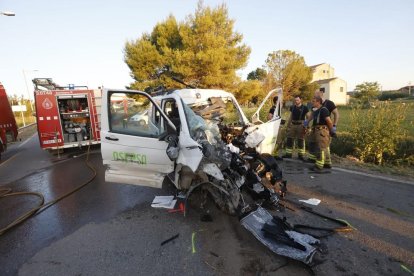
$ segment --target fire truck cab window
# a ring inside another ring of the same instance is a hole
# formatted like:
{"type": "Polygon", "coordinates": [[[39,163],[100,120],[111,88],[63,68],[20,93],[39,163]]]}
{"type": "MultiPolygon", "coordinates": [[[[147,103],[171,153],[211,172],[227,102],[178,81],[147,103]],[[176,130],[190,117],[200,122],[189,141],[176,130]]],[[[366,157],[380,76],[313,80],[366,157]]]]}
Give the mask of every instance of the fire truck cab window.
{"type": "Polygon", "coordinates": [[[121,93],[118,92],[110,94],[109,124],[111,132],[137,136],[150,137],[158,137],[162,132],[159,117],[157,121],[157,113],[159,113],[151,101],[144,95],[133,93],[121,93]]]}

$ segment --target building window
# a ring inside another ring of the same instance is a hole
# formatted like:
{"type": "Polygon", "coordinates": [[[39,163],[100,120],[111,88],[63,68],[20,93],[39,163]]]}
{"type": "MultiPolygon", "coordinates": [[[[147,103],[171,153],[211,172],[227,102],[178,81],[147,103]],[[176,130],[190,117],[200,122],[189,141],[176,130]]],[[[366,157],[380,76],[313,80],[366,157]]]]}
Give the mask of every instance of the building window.
{"type": "Polygon", "coordinates": [[[340,92],[344,92],[344,88],[342,87],[340,87],[340,92]]]}
{"type": "Polygon", "coordinates": [[[323,87],[319,89],[320,92],[325,93],[325,88],[323,87]]]}
{"type": "Polygon", "coordinates": [[[323,73],[326,73],[325,69],[324,71],[323,69],[323,73]]]}

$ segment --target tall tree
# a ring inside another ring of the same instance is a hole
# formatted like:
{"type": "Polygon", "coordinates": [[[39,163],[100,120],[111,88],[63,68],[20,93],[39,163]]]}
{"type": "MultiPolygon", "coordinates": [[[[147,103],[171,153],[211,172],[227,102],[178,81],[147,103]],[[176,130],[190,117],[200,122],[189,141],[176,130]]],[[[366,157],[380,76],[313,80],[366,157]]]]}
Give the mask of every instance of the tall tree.
{"type": "Polygon", "coordinates": [[[246,104],[250,103],[257,104],[257,102],[264,98],[264,93],[263,89],[262,84],[260,81],[256,80],[249,80],[241,82],[240,82],[237,89],[235,93],[235,97],[237,98],[238,102],[242,104],[246,104]]]}
{"type": "Polygon", "coordinates": [[[267,74],[266,70],[261,68],[256,68],[254,71],[250,72],[247,76],[247,80],[257,80],[262,81],[266,78],[267,74]]]}
{"type": "Polygon", "coordinates": [[[358,99],[360,99],[363,104],[366,104],[375,99],[379,96],[380,86],[378,82],[363,82],[365,83],[358,84],[355,88],[355,93],[354,97],[358,99]]]}
{"type": "Polygon", "coordinates": [[[242,35],[234,31],[234,20],[229,19],[227,7],[223,4],[214,8],[204,7],[200,1],[194,14],[188,16],[182,23],[178,23],[172,14],[164,21],[156,25],[151,34],[143,34],[138,40],[126,42],[124,59],[131,71],[131,75],[135,82],[131,84],[132,88],[141,89],[160,86],[171,88],[179,86],[179,84],[171,80],[171,76],[179,78],[185,82],[202,88],[213,88],[234,89],[240,80],[235,71],[245,66],[251,49],[242,43],[242,35]]]}
{"type": "Polygon", "coordinates": [[[298,93],[304,86],[308,85],[312,78],[312,71],[306,64],[303,57],[293,51],[287,50],[280,50],[268,54],[265,64],[270,75],[269,77],[273,79],[276,85],[281,87],[283,90],[285,100],[291,100],[294,94],[298,93]]]}

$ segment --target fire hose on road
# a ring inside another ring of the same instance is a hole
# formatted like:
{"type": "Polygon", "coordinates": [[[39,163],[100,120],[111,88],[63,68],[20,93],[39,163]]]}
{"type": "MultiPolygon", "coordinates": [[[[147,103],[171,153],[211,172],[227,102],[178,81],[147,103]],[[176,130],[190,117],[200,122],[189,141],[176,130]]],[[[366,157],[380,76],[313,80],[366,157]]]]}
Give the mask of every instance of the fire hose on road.
{"type": "Polygon", "coordinates": [[[86,153],[86,157],[85,161],[86,165],[94,174],[85,182],[74,189],[68,192],[57,198],[46,203],[43,195],[39,193],[35,192],[12,192],[12,188],[0,188],[0,199],[8,197],[19,196],[35,196],[40,198],[40,203],[35,207],[25,213],[3,228],[0,229],[0,235],[2,235],[9,230],[14,227],[22,223],[27,219],[42,212],[51,206],[81,189],[90,183],[94,180],[97,174],[95,168],[91,165],[89,161],[90,149],[90,145],[89,145],[86,153]]]}

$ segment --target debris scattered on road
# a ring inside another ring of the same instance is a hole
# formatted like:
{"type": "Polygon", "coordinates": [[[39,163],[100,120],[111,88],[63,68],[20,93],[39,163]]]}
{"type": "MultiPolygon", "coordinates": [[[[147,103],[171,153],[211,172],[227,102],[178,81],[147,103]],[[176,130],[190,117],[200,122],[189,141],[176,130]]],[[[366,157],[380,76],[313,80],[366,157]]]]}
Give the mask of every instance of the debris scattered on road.
{"type": "Polygon", "coordinates": [[[319,243],[319,240],[309,235],[299,233],[295,231],[291,231],[285,230],[284,232],[289,236],[289,240],[293,240],[293,242],[301,245],[306,250],[302,250],[289,245],[285,242],[282,242],[276,239],[266,237],[265,232],[262,230],[265,224],[284,227],[280,225],[276,225],[275,221],[270,213],[259,206],[258,209],[250,213],[241,220],[241,224],[257,238],[261,242],[265,245],[272,251],[277,254],[301,261],[306,264],[310,264],[315,253],[316,253],[316,249],[313,245],[319,243]]]}
{"type": "Polygon", "coordinates": [[[213,221],[212,217],[209,213],[205,213],[200,215],[200,220],[203,222],[211,222],[213,221]]]}
{"type": "Polygon", "coordinates": [[[161,241],[161,246],[162,246],[178,238],[179,236],[179,234],[177,234],[168,239],[162,242],[161,241]]]}
{"type": "Polygon", "coordinates": [[[217,268],[216,268],[210,264],[206,261],[204,261],[206,264],[214,270],[217,270],[217,268]]]}
{"type": "Polygon", "coordinates": [[[405,271],[414,276],[414,272],[412,272],[409,268],[402,264],[400,264],[401,268],[405,271]]]}
{"type": "Polygon", "coordinates": [[[320,205],[318,204],[322,201],[320,200],[315,198],[311,198],[307,200],[298,200],[301,202],[308,203],[306,204],[315,205],[313,206],[320,205]]]}
{"type": "Polygon", "coordinates": [[[407,213],[396,209],[390,208],[389,207],[385,209],[388,211],[394,213],[401,216],[409,217],[413,218],[414,216],[411,215],[407,213]]]}
{"type": "Polygon", "coordinates": [[[348,221],[342,219],[338,219],[338,217],[336,220],[344,223],[349,227],[355,230],[358,230],[356,228],[351,225],[348,221]]]}
{"type": "Polygon", "coordinates": [[[183,203],[179,203],[179,207],[175,209],[169,210],[168,211],[169,213],[182,212],[184,215],[185,213],[185,207],[183,203]]]}
{"type": "Polygon", "coordinates": [[[177,200],[173,198],[175,197],[173,196],[155,196],[155,197],[152,203],[151,202],[151,207],[156,208],[160,208],[173,209],[175,206],[177,200]]]}
{"type": "Polygon", "coordinates": [[[219,255],[211,251],[209,251],[210,254],[215,257],[219,258],[219,255]]]}

